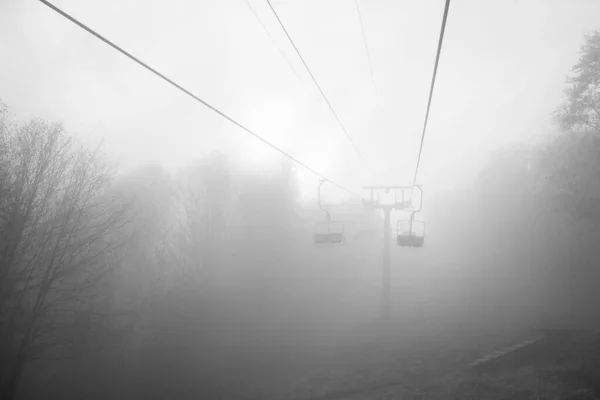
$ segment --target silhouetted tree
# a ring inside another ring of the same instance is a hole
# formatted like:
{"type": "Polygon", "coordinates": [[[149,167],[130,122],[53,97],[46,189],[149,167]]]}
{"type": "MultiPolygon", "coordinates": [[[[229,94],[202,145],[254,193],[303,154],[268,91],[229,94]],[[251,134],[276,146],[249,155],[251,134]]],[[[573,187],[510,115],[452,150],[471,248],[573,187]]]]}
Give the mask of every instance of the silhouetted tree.
{"type": "Polygon", "coordinates": [[[558,122],[563,130],[572,132],[577,131],[600,131],[600,30],[585,35],[584,42],[581,48],[579,61],[574,65],[572,70],[573,74],[567,78],[566,98],[565,103],[559,107],[555,113],[558,122]]]}
{"type": "Polygon", "coordinates": [[[0,387],[3,399],[13,399],[17,395],[24,369],[29,360],[74,357],[83,344],[82,337],[75,334],[78,330],[85,329],[85,319],[77,318],[78,312],[84,309],[95,287],[119,262],[119,248],[124,242],[119,232],[125,226],[124,208],[102,195],[110,182],[110,171],[103,163],[97,152],[77,144],[73,138],[67,135],[60,124],[50,124],[40,120],[32,120],[22,125],[15,125],[1,131],[4,150],[0,164],[5,166],[2,195],[3,213],[0,224],[0,351],[2,355],[0,387]]]}

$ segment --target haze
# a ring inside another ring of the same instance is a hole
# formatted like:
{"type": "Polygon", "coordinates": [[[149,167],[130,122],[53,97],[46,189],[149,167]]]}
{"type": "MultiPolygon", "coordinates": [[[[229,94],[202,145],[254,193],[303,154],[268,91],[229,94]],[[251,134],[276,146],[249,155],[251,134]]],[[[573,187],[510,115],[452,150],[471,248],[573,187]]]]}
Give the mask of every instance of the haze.
{"type": "MultiPolygon", "coordinates": [[[[412,188],[445,1],[355,0],[272,0],[274,8],[351,138],[346,136],[265,0],[137,1],[56,0],[52,3],[312,169],[312,173],[127,58],[37,0],[1,0],[0,5],[0,400],[55,398],[74,399],[373,399],[382,386],[401,398],[468,398],[458,389],[479,383],[460,374],[474,358],[561,324],[600,328],[598,305],[600,201],[600,91],[600,2],[589,0],[454,0],[450,8],[417,182],[423,187],[422,200],[412,188]],[[364,185],[407,185],[405,192],[381,188],[371,200],[364,185]],[[388,227],[383,208],[396,201],[388,227]],[[365,44],[357,6],[364,26],[365,44]]],[[[539,380],[537,368],[519,382],[533,398],[544,398],[531,385],[539,380]]]]}
{"type": "MultiPolygon", "coordinates": [[[[132,1],[106,2],[58,0],[55,4],[265,137],[320,171],[356,189],[368,183],[410,184],[416,160],[443,7],[443,2],[374,1],[361,4],[379,97],[375,97],[354,3],[350,1],[280,1],[273,3],[297,45],[354,140],[377,173],[370,176],[339,128],[264,1],[250,1],[303,80],[298,80],[243,0],[183,2],[132,1]]],[[[0,82],[3,98],[22,116],[39,115],[68,122],[68,130],[103,140],[114,161],[127,170],[148,162],[158,162],[173,169],[219,148],[239,159],[248,158],[248,147],[261,154],[261,164],[279,158],[245,133],[160,80],[50,10],[35,1],[4,0],[0,6],[0,44],[5,62],[0,65],[1,76],[12,76],[0,82]]],[[[547,125],[548,111],[561,99],[564,76],[576,59],[582,33],[593,29],[600,7],[596,1],[507,1],[491,3],[470,0],[453,3],[445,40],[422,163],[421,182],[431,190],[456,186],[468,181],[486,158],[486,151],[504,143],[539,135],[547,125]]],[[[303,189],[314,191],[315,181],[307,178],[303,189]]]]}

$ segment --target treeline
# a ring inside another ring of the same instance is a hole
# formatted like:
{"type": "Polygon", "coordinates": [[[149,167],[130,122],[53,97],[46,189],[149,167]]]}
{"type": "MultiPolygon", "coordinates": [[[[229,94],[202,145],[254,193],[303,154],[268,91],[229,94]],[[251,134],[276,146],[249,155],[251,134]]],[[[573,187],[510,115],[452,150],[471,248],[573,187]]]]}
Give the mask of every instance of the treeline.
{"type": "MultiPolygon", "coordinates": [[[[0,278],[1,398],[150,398],[213,396],[234,391],[229,383],[234,378],[245,379],[244,387],[275,363],[289,363],[310,345],[326,339],[344,317],[348,322],[355,310],[348,309],[343,292],[360,283],[340,279],[340,266],[349,271],[364,259],[360,246],[343,249],[332,256],[312,250],[312,230],[315,217],[323,218],[315,207],[302,208],[298,201],[294,166],[286,162],[269,174],[250,174],[235,166],[225,156],[216,154],[172,175],[158,166],[147,166],[117,177],[106,164],[100,151],[82,145],[59,125],[35,119],[20,125],[13,122],[5,106],[0,117],[0,278]]],[[[346,204],[346,213],[359,214],[360,202],[346,204]]],[[[359,228],[365,222],[353,221],[359,228]]]]}
{"type": "Polygon", "coordinates": [[[445,279],[438,289],[446,290],[446,298],[441,300],[437,293],[427,292],[438,299],[439,308],[453,311],[448,319],[460,318],[464,323],[464,330],[495,326],[500,329],[517,325],[523,327],[557,326],[600,327],[600,316],[596,306],[600,300],[597,288],[600,274],[600,150],[600,30],[586,35],[579,59],[566,79],[564,102],[552,113],[556,129],[540,141],[511,145],[494,152],[474,185],[461,193],[452,193],[429,204],[430,216],[427,262],[434,263],[445,279]]]}

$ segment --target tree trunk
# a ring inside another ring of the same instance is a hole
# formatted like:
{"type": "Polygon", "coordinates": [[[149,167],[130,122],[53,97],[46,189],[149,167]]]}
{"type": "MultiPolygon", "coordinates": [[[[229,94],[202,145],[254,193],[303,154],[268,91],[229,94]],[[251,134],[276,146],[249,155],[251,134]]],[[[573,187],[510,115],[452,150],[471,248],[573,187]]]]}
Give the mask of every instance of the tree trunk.
{"type": "Polygon", "coordinates": [[[28,338],[24,338],[22,342],[18,353],[10,372],[9,378],[5,387],[2,392],[2,396],[0,400],[16,400],[18,395],[22,374],[23,361],[25,357],[25,349],[26,347],[24,342],[28,338]]]}

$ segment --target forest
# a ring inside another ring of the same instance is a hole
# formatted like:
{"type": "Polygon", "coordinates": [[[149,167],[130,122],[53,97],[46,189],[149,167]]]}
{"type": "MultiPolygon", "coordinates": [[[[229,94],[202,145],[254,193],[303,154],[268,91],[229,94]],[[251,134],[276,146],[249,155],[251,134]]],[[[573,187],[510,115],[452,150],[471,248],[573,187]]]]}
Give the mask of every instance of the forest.
{"type": "MultiPolygon", "coordinates": [[[[298,200],[297,166],[283,158],[279,170],[265,173],[249,172],[231,162],[227,154],[214,154],[172,174],[159,165],[148,165],[126,174],[116,174],[99,147],[91,147],[70,134],[63,124],[35,118],[19,123],[7,105],[0,106],[0,399],[182,399],[293,398],[276,394],[291,392],[297,378],[332,350],[365,340],[362,334],[376,316],[380,285],[381,247],[376,237],[364,234],[382,226],[381,215],[363,208],[359,198],[337,205],[337,217],[346,222],[346,245],[332,249],[315,248],[312,239],[314,221],[324,217],[316,204],[303,204],[298,200]]],[[[579,59],[566,79],[564,102],[553,111],[556,129],[537,143],[518,143],[493,153],[477,181],[466,190],[448,192],[427,201],[427,236],[424,249],[393,249],[394,307],[399,329],[407,343],[448,342],[469,335],[563,325],[600,329],[597,307],[600,251],[597,241],[600,218],[600,30],[585,36],[579,59]]]]}

